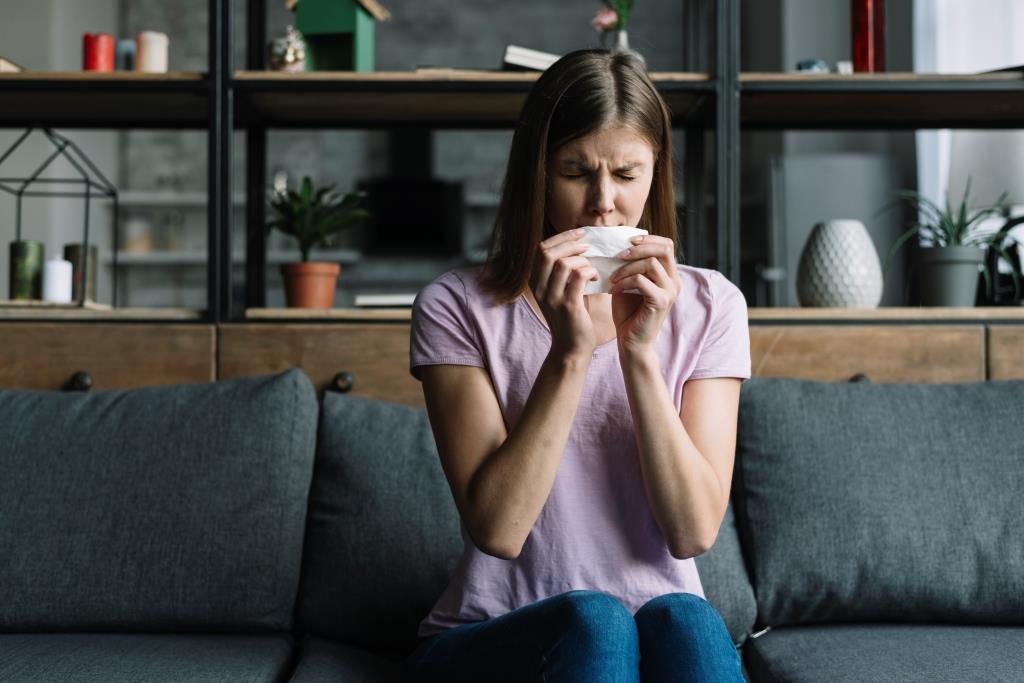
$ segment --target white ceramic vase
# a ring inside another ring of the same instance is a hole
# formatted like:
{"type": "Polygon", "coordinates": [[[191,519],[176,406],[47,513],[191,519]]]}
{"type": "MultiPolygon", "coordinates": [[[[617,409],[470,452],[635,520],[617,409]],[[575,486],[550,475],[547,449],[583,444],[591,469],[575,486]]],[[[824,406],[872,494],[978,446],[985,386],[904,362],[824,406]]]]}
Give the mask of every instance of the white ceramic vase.
{"type": "Polygon", "coordinates": [[[880,262],[870,235],[861,221],[849,219],[838,219],[823,222],[816,225],[804,246],[799,262],[797,276],[797,296],[802,307],[817,307],[877,308],[881,300],[883,284],[880,262]]]}

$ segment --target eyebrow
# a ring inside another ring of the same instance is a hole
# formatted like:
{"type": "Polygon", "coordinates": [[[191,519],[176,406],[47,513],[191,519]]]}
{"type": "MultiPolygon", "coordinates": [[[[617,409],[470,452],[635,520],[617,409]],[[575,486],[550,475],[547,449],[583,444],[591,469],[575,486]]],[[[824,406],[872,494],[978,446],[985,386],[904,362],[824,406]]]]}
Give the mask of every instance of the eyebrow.
{"type": "MultiPolygon", "coordinates": [[[[584,161],[570,159],[568,160],[563,160],[561,164],[563,166],[571,166],[579,169],[586,170],[590,168],[584,161]]],[[[629,171],[634,169],[643,165],[643,162],[637,161],[631,161],[616,169],[616,171],[629,171]]]]}

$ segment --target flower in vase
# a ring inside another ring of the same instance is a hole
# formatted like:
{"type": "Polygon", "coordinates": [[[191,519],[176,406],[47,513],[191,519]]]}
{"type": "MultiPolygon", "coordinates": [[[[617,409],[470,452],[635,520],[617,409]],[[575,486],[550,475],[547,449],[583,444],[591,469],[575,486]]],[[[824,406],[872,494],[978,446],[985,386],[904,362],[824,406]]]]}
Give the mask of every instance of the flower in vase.
{"type": "Polygon", "coordinates": [[[617,28],[619,23],[619,17],[617,12],[609,6],[602,6],[597,12],[590,23],[596,31],[603,32],[617,28]]]}

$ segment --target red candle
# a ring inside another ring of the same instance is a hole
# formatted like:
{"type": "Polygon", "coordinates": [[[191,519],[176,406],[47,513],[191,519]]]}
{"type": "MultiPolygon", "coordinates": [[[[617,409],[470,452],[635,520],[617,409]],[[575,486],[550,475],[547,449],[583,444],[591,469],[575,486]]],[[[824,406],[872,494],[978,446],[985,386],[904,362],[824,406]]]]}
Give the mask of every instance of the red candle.
{"type": "Polygon", "coordinates": [[[855,72],[878,72],[885,71],[884,0],[851,0],[852,39],[853,51],[853,64],[855,72]]]}
{"type": "Polygon", "coordinates": [[[83,38],[83,70],[90,71],[109,72],[114,70],[114,42],[112,36],[106,33],[84,33],[83,38]]]}

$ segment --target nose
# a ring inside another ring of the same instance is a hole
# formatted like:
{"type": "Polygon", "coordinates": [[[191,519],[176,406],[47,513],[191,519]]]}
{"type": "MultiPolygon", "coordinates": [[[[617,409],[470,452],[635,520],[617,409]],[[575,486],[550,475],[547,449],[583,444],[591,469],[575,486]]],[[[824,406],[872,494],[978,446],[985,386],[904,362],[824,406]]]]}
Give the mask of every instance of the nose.
{"type": "Polygon", "coordinates": [[[588,208],[591,214],[597,217],[603,217],[613,212],[615,207],[614,195],[615,189],[613,181],[609,178],[601,178],[592,186],[588,200],[589,205],[588,208]]]}

